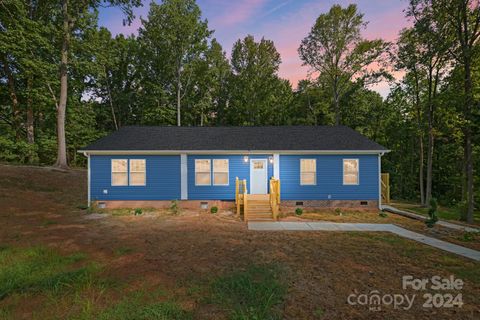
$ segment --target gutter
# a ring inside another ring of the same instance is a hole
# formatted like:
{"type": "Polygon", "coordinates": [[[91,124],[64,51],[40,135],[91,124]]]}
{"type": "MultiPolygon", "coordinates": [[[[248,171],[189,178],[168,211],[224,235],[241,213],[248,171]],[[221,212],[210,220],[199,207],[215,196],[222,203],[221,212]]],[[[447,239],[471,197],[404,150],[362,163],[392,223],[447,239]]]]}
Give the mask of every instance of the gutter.
{"type": "Polygon", "coordinates": [[[204,155],[217,154],[275,154],[273,153],[282,154],[286,154],[297,155],[301,154],[324,155],[346,155],[369,154],[371,155],[378,154],[382,156],[386,153],[390,152],[392,150],[78,150],[77,152],[86,155],[84,156],[91,155],[169,155],[192,154],[204,155]]]}

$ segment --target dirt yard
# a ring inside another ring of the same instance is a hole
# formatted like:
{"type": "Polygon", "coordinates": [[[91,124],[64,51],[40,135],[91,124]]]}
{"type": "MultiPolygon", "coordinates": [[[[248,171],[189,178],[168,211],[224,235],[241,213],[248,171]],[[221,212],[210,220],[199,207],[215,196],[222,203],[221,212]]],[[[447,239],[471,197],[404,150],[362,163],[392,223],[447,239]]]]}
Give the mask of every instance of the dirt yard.
{"type": "MultiPolygon", "coordinates": [[[[169,212],[148,212],[135,216],[126,211],[98,214],[82,209],[86,200],[86,172],[82,170],[62,172],[44,168],[17,167],[0,165],[0,262],[4,251],[4,266],[0,266],[0,280],[12,278],[13,271],[1,272],[2,268],[16,271],[12,256],[24,263],[32,255],[15,252],[36,246],[50,248],[62,256],[76,255],[71,269],[83,264],[95,263],[97,269],[80,285],[63,285],[67,280],[52,289],[50,282],[28,282],[28,274],[23,283],[0,287],[0,318],[13,319],[307,319],[480,319],[480,264],[457,256],[388,234],[376,233],[276,232],[249,232],[244,223],[227,213],[184,212],[174,215],[169,212]],[[348,305],[347,298],[352,294],[368,294],[375,289],[381,294],[417,294],[410,310],[396,309],[391,305],[382,305],[380,310],[370,310],[368,305],[348,305]],[[452,275],[465,281],[460,291],[417,291],[401,289],[403,275],[411,275],[416,278],[447,277],[452,275]],[[461,308],[422,308],[427,293],[461,293],[464,304],[461,308]],[[161,316],[154,316],[152,309],[162,303],[161,316]],[[141,316],[131,316],[141,309],[141,316]]],[[[304,214],[304,218],[345,221],[396,223],[414,231],[420,231],[478,249],[478,239],[463,241],[460,234],[452,234],[437,227],[429,231],[420,223],[400,217],[380,217],[376,214],[350,213],[337,217],[334,212],[322,216],[304,214]]],[[[44,267],[40,264],[31,267],[36,272],[44,267]]],[[[72,273],[61,273],[65,277],[72,273]]]]}

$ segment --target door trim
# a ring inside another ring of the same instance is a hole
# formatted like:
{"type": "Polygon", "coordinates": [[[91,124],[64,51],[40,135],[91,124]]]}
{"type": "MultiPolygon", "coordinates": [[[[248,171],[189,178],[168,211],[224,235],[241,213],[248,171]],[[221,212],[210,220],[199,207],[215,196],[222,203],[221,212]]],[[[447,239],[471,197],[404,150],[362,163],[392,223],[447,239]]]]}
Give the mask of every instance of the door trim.
{"type": "Polygon", "coordinates": [[[252,173],[253,175],[252,165],[253,161],[263,161],[265,165],[264,167],[266,172],[265,186],[265,190],[266,190],[265,194],[268,194],[268,160],[263,158],[251,158],[250,161],[249,165],[250,173],[249,172],[250,179],[249,184],[250,190],[250,194],[252,194],[252,173]]]}

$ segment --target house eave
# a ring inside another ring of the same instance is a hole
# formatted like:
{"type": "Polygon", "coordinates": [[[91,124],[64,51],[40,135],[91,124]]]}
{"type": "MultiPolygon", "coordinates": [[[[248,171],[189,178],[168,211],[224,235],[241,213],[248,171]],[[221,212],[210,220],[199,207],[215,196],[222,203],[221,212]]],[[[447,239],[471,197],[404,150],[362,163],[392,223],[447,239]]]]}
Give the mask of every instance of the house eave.
{"type": "Polygon", "coordinates": [[[378,154],[382,155],[391,151],[389,150],[78,150],[77,152],[86,155],[175,155],[186,154],[199,155],[222,154],[271,154],[275,153],[280,154],[301,154],[334,155],[343,155],[366,154],[378,154]]]}

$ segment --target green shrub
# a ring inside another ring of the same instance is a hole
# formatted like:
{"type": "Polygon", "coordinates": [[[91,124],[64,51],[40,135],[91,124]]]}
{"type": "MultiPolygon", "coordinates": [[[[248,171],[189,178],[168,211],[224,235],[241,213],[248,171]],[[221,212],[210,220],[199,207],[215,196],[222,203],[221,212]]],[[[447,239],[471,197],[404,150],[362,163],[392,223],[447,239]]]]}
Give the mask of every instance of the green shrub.
{"type": "Polygon", "coordinates": [[[301,208],[297,208],[295,209],[295,213],[297,216],[301,216],[303,213],[303,209],[301,208]]]}
{"type": "Polygon", "coordinates": [[[53,159],[56,159],[57,148],[57,144],[56,137],[54,136],[42,136],[37,139],[37,143],[39,147],[39,150],[38,154],[40,163],[45,164],[51,165],[53,163],[53,159]]]}
{"type": "Polygon", "coordinates": [[[476,232],[466,232],[462,235],[464,236],[460,238],[460,240],[466,242],[470,242],[475,240],[477,236],[476,232]]]}
{"type": "Polygon", "coordinates": [[[38,149],[38,146],[34,144],[29,144],[25,141],[15,141],[4,136],[0,136],[0,161],[18,163],[38,163],[38,157],[37,153],[38,149]]]}
{"type": "Polygon", "coordinates": [[[210,210],[212,214],[216,214],[218,211],[218,207],[214,206],[210,208],[212,209],[210,210]]]}
{"type": "Polygon", "coordinates": [[[342,212],[340,208],[336,208],[335,211],[336,214],[340,216],[342,216],[342,212]]]}
{"type": "Polygon", "coordinates": [[[77,205],[79,206],[75,207],[81,210],[88,210],[89,206],[88,208],[88,205],[82,204],[81,205],[77,205]]]}
{"type": "Polygon", "coordinates": [[[178,200],[172,200],[171,202],[170,209],[173,214],[176,215],[180,212],[180,209],[178,204],[178,200]]]}
{"type": "Polygon", "coordinates": [[[429,208],[428,213],[429,219],[428,219],[425,221],[426,225],[430,228],[432,228],[438,220],[437,212],[438,206],[437,201],[435,198],[431,198],[429,205],[430,205],[429,208]]]}
{"type": "Polygon", "coordinates": [[[318,307],[314,312],[314,315],[319,318],[323,317],[324,314],[324,310],[322,308],[318,307]]]}
{"type": "Polygon", "coordinates": [[[385,212],[381,211],[379,214],[380,217],[385,218],[388,216],[385,212]]]}
{"type": "Polygon", "coordinates": [[[134,213],[135,217],[137,215],[141,215],[143,212],[141,208],[136,208],[134,209],[134,213]]]}

